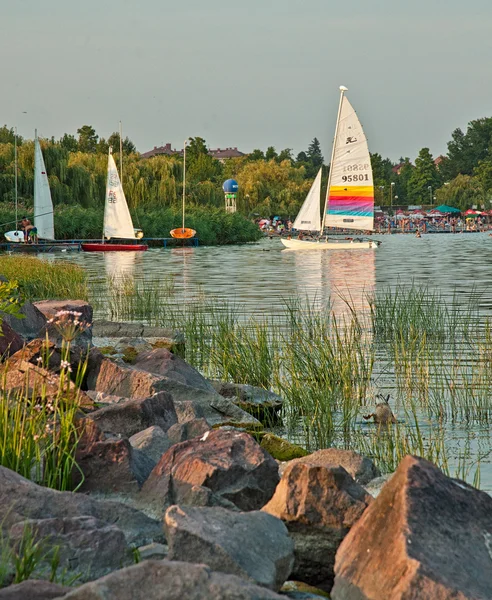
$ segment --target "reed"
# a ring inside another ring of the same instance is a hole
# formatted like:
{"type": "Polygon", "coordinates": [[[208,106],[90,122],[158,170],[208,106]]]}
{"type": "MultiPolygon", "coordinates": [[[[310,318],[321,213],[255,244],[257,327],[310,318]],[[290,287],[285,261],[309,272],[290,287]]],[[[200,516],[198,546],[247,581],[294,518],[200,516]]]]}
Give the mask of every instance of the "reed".
{"type": "Polygon", "coordinates": [[[10,281],[16,281],[23,297],[28,300],[59,299],[77,299],[88,300],[87,274],[83,268],[68,262],[60,262],[52,263],[35,257],[21,256],[11,256],[5,255],[0,257],[0,273],[10,281]]]}

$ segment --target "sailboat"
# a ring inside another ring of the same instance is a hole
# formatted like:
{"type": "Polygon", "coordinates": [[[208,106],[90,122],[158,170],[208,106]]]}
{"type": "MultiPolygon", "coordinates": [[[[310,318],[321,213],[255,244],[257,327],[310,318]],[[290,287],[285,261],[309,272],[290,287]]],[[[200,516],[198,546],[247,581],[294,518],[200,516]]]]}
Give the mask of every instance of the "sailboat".
{"type": "Polygon", "coordinates": [[[175,228],[170,231],[170,235],[174,238],[179,239],[191,239],[196,235],[196,231],[193,229],[185,227],[185,212],[186,178],[186,147],[188,139],[184,141],[183,156],[183,183],[182,206],[182,228],[175,228]]]}
{"type": "Polygon", "coordinates": [[[140,243],[120,243],[106,242],[105,240],[119,239],[128,240],[137,240],[132,220],[116,165],[112,153],[112,147],[109,151],[105,203],[103,233],[103,237],[100,243],[91,243],[93,242],[82,243],[82,250],[89,252],[92,251],[144,251],[148,249],[147,245],[140,243]]]}
{"type": "MultiPolygon", "coordinates": [[[[36,230],[37,238],[43,242],[39,243],[22,244],[15,248],[10,249],[32,252],[36,252],[40,251],[45,252],[57,251],[78,250],[78,245],[64,242],[55,242],[54,221],[54,213],[48,177],[41,147],[37,133],[35,129],[34,150],[34,212],[33,223],[36,230]]],[[[5,234],[6,239],[10,242],[24,242],[24,231],[12,231],[5,234]]],[[[17,152],[15,152],[15,167],[17,172],[17,152]]],[[[17,185],[16,187],[16,216],[17,214],[17,185]]]]}
{"type": "MultiPolygon", "coordinates": [[[[374,231],[374,190],[371,164],[367,141],[360,122],[353,108],[345,95],[347,88],[340,85],[340,100],[331,159],[327,193],[322,218],[319,219],[321,204],[321,169],[318,174],[293,225],[296,230],[314,232],[322,236],[325,227],[363,231],[374,231]]],[[[381,242],[377,240],[370,240],[357,237],[330,239],[326,236],[312,240],[304,239],[300,235],[297,239],[280,238],[285,247],[292,249],[359,249],[376,248],[381,242]]]]}

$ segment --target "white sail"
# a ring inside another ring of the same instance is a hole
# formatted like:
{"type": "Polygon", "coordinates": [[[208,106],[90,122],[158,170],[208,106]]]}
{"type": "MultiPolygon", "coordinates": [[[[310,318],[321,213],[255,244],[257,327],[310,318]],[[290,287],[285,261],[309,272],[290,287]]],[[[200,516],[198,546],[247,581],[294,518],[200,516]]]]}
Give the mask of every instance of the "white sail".
{"type": "Polygon", "coordinates": [[[135,239],[135,233],[131,217],[118,172],[110,149],[108,161],[108,167],[106,191],[104,219],[104,237],[108,239],[113,238],[135,239]]]}
{"type": "Polygon", "coordinates": [[[374,230],[374,195],[373,178],[370,157],[366,138],[360,122],[352,106],[342,92],[341,102],[332,162],[330,166],[330,183],[328,193],[328,209],[325,219],[325,226],[362,230],[374,230]]]}
{"type": "Polygon", "coordinates": [[[47,174],[43,157],[36,130],[35,135],[35,153],[34,176],[34,225],[37,229],[37,234],[40,239],[55,240],[54,228],[53,207],[47,174]]]}
{"type": "Polygon", "coordinates": [[[300,210],[293,224],[293,229],[308,231],[321,231],[320,205],[322,169],[320,169],[312,185],[300,210]]]}

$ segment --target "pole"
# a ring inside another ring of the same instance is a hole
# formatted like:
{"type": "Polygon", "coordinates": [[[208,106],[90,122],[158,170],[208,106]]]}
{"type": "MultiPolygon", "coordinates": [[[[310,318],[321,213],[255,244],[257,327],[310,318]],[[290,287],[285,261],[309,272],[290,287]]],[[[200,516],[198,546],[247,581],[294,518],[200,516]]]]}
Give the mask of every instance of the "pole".
{"type": "Polygon", "coordinates": [[[188,138],[184,141],[183,162],[183,187],[182,210],[182,227],[184,233],[185,225],[185,195],[186,173],[186,146],[188,139],[188,138]]]}
{"type": "Polygon", "coordinates": [[[320,235],[323,234],[327,208],[328,207],[330,188],[331,183],[333,168],[333,163],[335,152],[341,112],[343,100],[344,95],[345,91],[348,91],[346,87],[340,85],[340,99],[337,118],[334,139],[330,163],[330,169],[328,179],[328,184],[324,208],[323,215],[321,223],[321,228],[320,235]]]}
{"type": "Polygon", "coordinates": [[[15,179],[15,230],[17,230],[18,224],[18,176],[17,153],[17,127],[15,127],[14,140],[14,157],[15,179]]]}
{"type": "Polygon", "coordinates": [[[123,156],[122,149],[123,148],[122,141],[122,123],[120,119],[119,124],[120,152],[120,179],[121,185],[123,184],[122,177],[123,156]]]}

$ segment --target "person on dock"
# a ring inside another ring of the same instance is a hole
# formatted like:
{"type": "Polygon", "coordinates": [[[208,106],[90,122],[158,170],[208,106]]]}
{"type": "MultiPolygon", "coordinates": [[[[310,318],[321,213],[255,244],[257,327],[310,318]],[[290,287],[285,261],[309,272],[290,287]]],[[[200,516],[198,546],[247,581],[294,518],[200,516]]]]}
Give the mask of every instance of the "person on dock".
{"type": "MultiPolygon", "coordinates": [[[[29,244],[30,240],[30,234],[31,230],[35,229],[30,220],[25,216],[21,218],[21,228],[24,232],[24,242],[29,244]]],[[[36,238],[37,236],[37,229],[36,231],[36,238]]]]}

